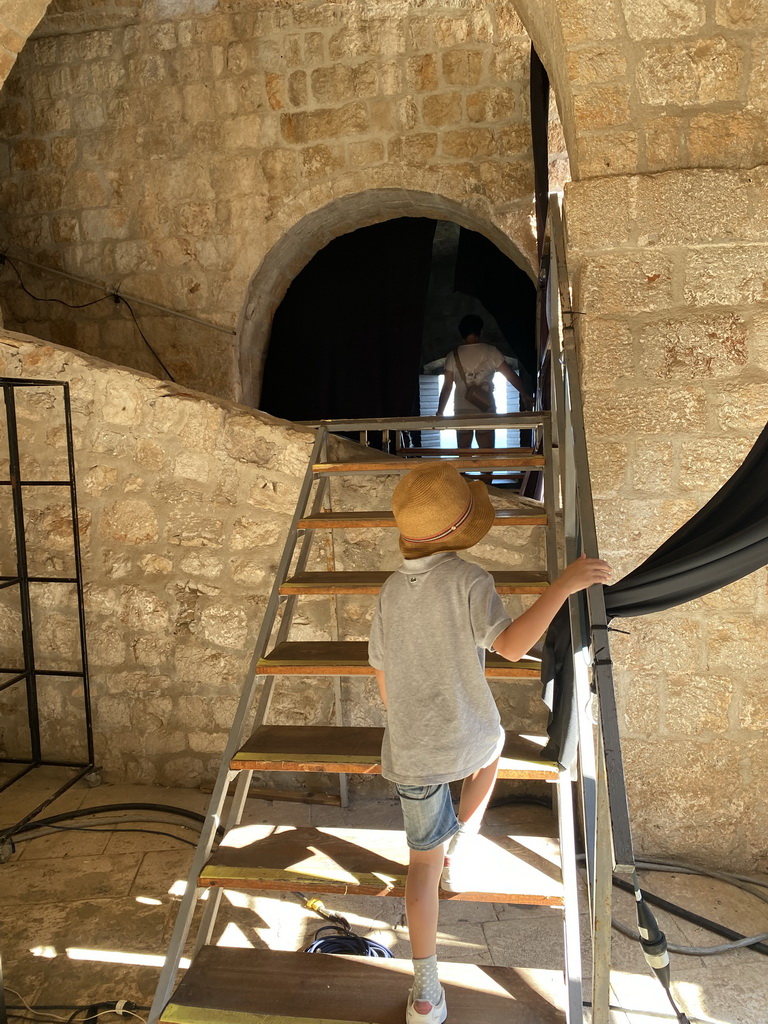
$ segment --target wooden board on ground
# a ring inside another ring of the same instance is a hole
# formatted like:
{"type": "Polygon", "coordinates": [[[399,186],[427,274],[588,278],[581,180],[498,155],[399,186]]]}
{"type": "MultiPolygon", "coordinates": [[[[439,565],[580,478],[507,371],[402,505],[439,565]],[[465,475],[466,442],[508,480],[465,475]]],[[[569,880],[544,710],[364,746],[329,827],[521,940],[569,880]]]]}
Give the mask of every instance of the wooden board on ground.
{"type": "MultiPolygon", "coordinates": [[[[373,675],[373,670],[368,662],[368,641],[309,641],[305,642],[286,642],[279,644],[265,657],[258,660],[256,672],[261,675],[332,675],[336,676],[373,675]]],[[[540,661],[532,658],[511,663],[497,654],[487,653],[485,675],[489,678],[507,678],[538,679],[540,675],[540,661]]]]}
{"type": "MultiPolygon", "coordinates": [[[[392,573],[388,571],[352,571],[340,572],[306,572],[295,575],[280,586],[280,594],[327,595],[353,594],[360,595],[374,595],[379,593],[383,584],[392,573]]],[[[492,571],[497,592],[502,595],[521,594],[539,594],[548,586],[547,574],[543,571],[503,571],[492,571]]]]}
{"type": "MultiPolygon", "coordinates": [[[[207,946],[198,953],[161,1016],[161,1024],[402,1024],[412,976],[411,961],[207,946]]],[[[457,1024],[564,1024],[562,972],[447,963],[439,964],[440,980],[445,988],[449,1020],[457,1024]]]]}
{"type": "MultiPolygon", "coordinates": [[[[265,725],[256,729],[231,761],[232,770],[312,772],[331,772],[363,774],[380,774],[380,756],[383,728],[319,726],[287,726],[265,725]]],[[[538,759],[542,744],[508,731],[499,769],[499,778],[556,781],[559,771],[555,763],[538,759]]]]}
{"type": "MultiPolygon", "coordinates": [[[[316,513],[301,519],[298,525],[298,529],[326,529],[395,528],[394,516],[391,511],[356,511],[354,512],[334,512],[316,513]]],[[[497,527],[547,525],[547,516],[542,510],[522,508],[518,509],[496,509],[492,526],[497,527]]]]}

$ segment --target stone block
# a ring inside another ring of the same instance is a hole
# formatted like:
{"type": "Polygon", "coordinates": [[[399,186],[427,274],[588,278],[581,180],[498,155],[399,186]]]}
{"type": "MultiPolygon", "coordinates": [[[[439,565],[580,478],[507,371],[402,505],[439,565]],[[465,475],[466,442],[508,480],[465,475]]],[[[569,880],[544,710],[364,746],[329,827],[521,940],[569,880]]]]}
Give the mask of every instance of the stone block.
{"type": "Polygon", "coordinates": [[[437,61],[434,54],[423,54],[416,57],[411,57],[406,62],[405,69],[406,81],[410,89],[417,92],[424,92],[433,91],[438,88],[439,84],[437,61]]]}
{"type": "Polygon", "coordinates": [[[687,304],[696,306],[715,305],[742,306],[765,302],[768,298],[768,245],[746,245],[741,243],[725,247],[708,247],[690,250],[687,255],[684,293],[687,304]]]}
{"type": "Polygon", "coordinates": [[[738,719],[740,728],[747,730],[755,730],[764,733],[768,727],[768,705],[765,700],[764,679],[752,677],[741,682],[738,703],[738,719]]]}
{"type": "Polygon", "coordinates": [[[577,328],[579,343],[579,358],[581,373],[584,379],[588,381],[590,388],[611,387],[618,381],[629,380],[637,376],[637,364],[633,337],[629,326],[625,320],[605,317],[585,317],[580,319],[577,328]]]}
{"type": "Polygon", "coordinates": [[[173,561],[164,555],[154,554],[147,554],[140,558],[138,563],[144,573],[148,575],[166,575],[173,570],[173,561]]]}
{"type": "Polygon", "coordinates": [[[738,241],[754,237],[753,212],[750,207],[751,184],[743,173],[726,170],[705,169],[677,171],[664,174],[642,176],[636,180],[636,203],[635,216],[639,222],[648,225],[645,244],[680,246],[731,240],[738,241]]]}
{"type": "Polygon", "coordinates": [[[763,380],[740,384],[728,382],[711,399],[718,425],[725,430],[730,430],[742,435],[745,431],[756,431],[762,429],[768,420],[768,381],[763,380]]]}
{"type": "Polygon", "coordinates": [[[588,445],[588,455],[593,495],[599,498],[615,495],[625,490],[629,460],[629,447],[627,443],[619,442],[605,442],[595,437],[588,445]]]}
{"type": "Polygon", "coordinates": [[[617,250],[611,253],[585,257],[582,262],[575,292],[576,309],[588,314],[623,314],[664,309],[675,304],[672,257],[667,253],[655,249],[630,252],[617,250]]]}
{"type": "Polygon", "coordinates": [[[625,8],[625,15],[627,30],[632,39],[661,39],[697,35],[704,25],[707,17],[707,5],[705,0],[668,0],[663,4],[648,2],[637,2],[625,8]]]}
{"type": "Polygon", "coordinates": [[[165,538],[168,543],[182,547],[203,548],[218,548],[223,546],[223,525],[222,520],[182,510],[178,511],[170,511],[165,531],[165,538]]]}
{"type": "Polygon", "coordinates": [[[155,542],[159,535],[158,521],[155,511],[147,502],[137,499],[125,499],[116,502],[106,508],[100,518],[100,533],[102,537],[133,545],[142,545],[155,542]]]}
{"type": "Polygon", "coordinates": [[[46,143],[42,139],[20,139],[10,146],[10,160],[12,172],[17,173],[31,170],[35,171],[43,169],[47,162],[48,156],[46,143]]]}
{"type": "Polygon", "coordinates": [[[596,85],[574,94],[574,113],[580,132],[612,127],[628,123],[631,119],[629,92],[629,87],[622,84],[615,85],[596,85]]]}
{"type": "Polygon", "coordinates": [[[277,148],[262,151],[260,158],[261,167],[271,196],[280,197],[285,197],[295,192],[298,186],[299,176],[297,154],[292,150],[277,148]]]}
{"type": "Polygon", "coordinates": [[[518,155],[527,153],[531,147],[530,127],[523,123],[512,123],[492,128],[496,142],[496,150],[499,155],[508,156],[518,155]]]}
{"type": "Polygon", "coordinates": [[[717,23],[732,28],[754,28],[768,24],[768,14],[762,0],[716,0],[715,16],[717,23]]]}
{"type": "Polygon", "coordinates": [[[390,161],[403,161],[409,164],[420,163],[427,161],[433,158],[437,150],[438,133],[422,133],[396,137],[389,140],[388,151],[390,161]]]}
{"type": "Polygon", "coordinates": [[[569,47],[576,43],[591,42],[599,42],[612,39],[619,35],[623,16],[620,5],[614,0],[603,2],[599,0],[585,0],[577,6],[563,11],[561,15],[563,33],[569,47]]]}
{"type": "Polygon", "coordinates": [[[636,76],[636,82],[641,102],[653,105],[699,106],[738,99],[741,86],[744,57],[743,49],[735,40],[717,36],[690,42],[681,41],[666,45],[649,46],[639,63],[636,76]]]}
{"type": "Polygon", "coordinates": [[[406,36],[409,50],[422,51],[428,51],[434,48],[434,27],[432,17],[411,16],[407,23],[406,36]]]}
{"type": "Polygon", "coordinates": [[[304,50],[304,64],[319,64],[323,62],[325,46],[324,43],[324,36],[322,32],[307,32],[304,36],[303,40],[304,50]]]}
{"type": "Polygon", "coordinates": [[[136,586],[123,586],[121,593],[121,598],[118,617],[120,621],[130,629],[162,632],[169,625],[169,607],[167,602],[148,589],[136,586]]]}
{"type": "Polygon", "coordinates": [[[425,97],[422,102],[422,117],[425,124],[436,127],[451,124],[455,124],[461,120],[462,110],[462,95],[458,92],[432,94],[425,97]]]}
{"type": "Polygon", "coordinates": [[[76,159],[77,155],[77,139],[73,136],[57,136],[51,140],[50,146],[52,163],[61,170],[65,170],[72,166],[76,159]]]}
{"type": "MultiPolygon", "coordinates": [[[[625,671],[616,671],[616,684],[617,706],[620,717],[622,737],[641,737],[658,735],[661,723],[661,702],[663,687],[664,674],[658,671],[643,671],[631,675],[625,671]]],[[[625,628],[620,623],[617,628],[625,628]]]]}
{"type": "Polygon", "coordinates": [[[373,139],[356,142],[350,142],[347,147],[347,154],[350,165],[354,167],[367,167],[382,162],[385,156],[384,145],[380,140],[373,139]]]}
{"type": "Polygon", "coordinates": [[[305,71],[294,71],[288,77],[288,98],[289,102],[292,107],[301,107],[307,105],[308,97],[307,77],[305,71]]]}
{"type": "Polygon", "coordinates": [[[358,134],[369,130],[369,120],[366,106],[359,102],[353,102],[338,108],[316,110],[281,115],[281,129],[283,137],[288,143],[304,143],[327,139],[340,139],[348,135],[358,134]]]}
{"type": "Polygon", "coordinates": [[[310,77],[311,90],[314,97],[319,103],[337,103],[352,99],[356,96],[353,71],[352,67],[342,64],[333,65],[313,70],[310,77]]]}
{"type": "Polygon", "coordinates": [[[605,83],[624,76],[627,70],[627,62],[625,54],[616,46],[585,46],[569,50],[567,56],[569,79],[573,85],[585,86],[605,83]]]}
{"type": "Polygon", "coordinates": [[[695,167],[720,166],[751,167],[765,163],[768,159],[768,139],[764,130],[764,118],[760,111],[739,110],[727,113],[703,113],[691,119],[687,135],[687,146],[691,165],[695,167]]]}
{"type": "Polygon", "coordinates": [[[286,104],[286,80],[284,75],[268,71],[265,75],[265,89],[269,105],[272,110],[281,110],[286,104]]]}
{"type": "Polygon", "coordinates": [[[640,147],[638,134],[633,131],[587,133],[579,137],[577,145],[579,173],[584,178],[632,173],[638,166],[640,147]]]}
{"type": "Polygon", "coordinates": [[[631,479],[633,491],[643,494],[665,496],[675,492],[675,472],[677,467],[676,447],[672,442],[656,440],[649,441],[639,437],[634,444],[634,451],[631,463],[631,479]]]}
{"type": "Polygon", "coordinates": [[[496,138],[492,128],[473,128],[447,132],[442,136],[442,150],[445,155],[465,159],[476,157],[485,157],[495,155],[496,151],[496,138]]]}
{"type": "Polygon", "coordinates": [[[254,519],[240,516],[233,524],[229,538],[229,545],[232,551],[248,550],[266,545],[276,544],[281,537],[283,529],[283,523],[273,517],[261,519],[254,519]]]}
{"type": "Polygon", "coordinates": [[[629,668],[635,666],[654,666],[655,671],[666,673],[668,677],[675,673],[693,673],[707,668],[706,658],[705,633],[703,625],[698,617],[688,616],[677,611],[641,617],[621,618],[620,628],[628,630],[628,634],[614,633],[611,637],[612,656],[619,666],[629,668]]]}
{"type": "Polygon", "coordinates": [[[684,123],[680,118],[663,114],[657,117],[645,119],[643,126],[643,132],[645,139],[645,152],[648,171],[656,171],[674,168],[680,165],[684,132],[684,123]]]}
{"type": "Polygon", "coordinates": [[[236,605],[225,605],[213,605],[203,609],[200,619],[201,633],[205,640],[223,647],[240,649],[244,647],[248,633],[248,621],[245,611],[236,605]]]}
{"type": "Polygon", "coordinates": [[[677,436],[681,433],[703,432],[707,425],[707,397],[702,387],[680,385],[663,387],[607,390],[587,389],[585,393],[585,413],[588,435],[616,438],[645,434],[677,436]]]}
{"type": "Polygon", "coordinates": [[[639,349],[642,372],[651,380],[679,380],[714,379],[734,376],[747,361],[747,330],[744,321],[736,314],[710,314],[696,316],[668,318],[647,325],[640,331],[639,349]]]}
{"type": "Polygon", "coordinates": [[[766,642],[768,621],[766,617],[752,612],[739,615],[719,616],[708,624],[706,649],[708,669],[729,674],[732,678],[739,679],[763,678],[768,644],[766,642]]]}
{"type": "Polygon", "coordinates": [[[339,146],[332,147],[322,144],[305,148],[301,154],[301,164],[304,177],[310,181],[316,179],[326,177],[343,168],[344,164],[344,152],[339,146]]]}
{"type": "Polygon", "coordinates": [[[462,45],[472,38],[471,23],[469,18],[465,15],[453,15],[435,18],[433,27],[435,42],[440,50],[445,50],[451,47],[462,45]]]}
{"type": "Polygon", "coordinates": [[[396,130],[396,117],[395,110],[390,100],[369,100],[368,105],[370,131],[374,133],[379,132],[388,132],[396,130]]]}
{"type": "Polygon", "coordinates": [[[474,86],[480,83],[483,67],[483,50],[455,50],[443,53],[442,60],[442,72],[445,83],[449,85],[464,86],[474,86]]]}
{"type": "Polygon", "coordinates": [[[517,100],[514,92],[510,89],[488,88],[468,94],[466,98],[467,119],[471,122],[500,122],[512,117],[517,105],[517,100]]]}
{"type": "Polygon", "coordinates": [[[707,675],[702,676],[686,672],[682,674],[670,674],[666,683],[665,712],[662,733],[682,735],[695,735],[703,733],[721,733],[729,731],[729,715],[734,693],[734,684],[728,677],[707,675]]]}

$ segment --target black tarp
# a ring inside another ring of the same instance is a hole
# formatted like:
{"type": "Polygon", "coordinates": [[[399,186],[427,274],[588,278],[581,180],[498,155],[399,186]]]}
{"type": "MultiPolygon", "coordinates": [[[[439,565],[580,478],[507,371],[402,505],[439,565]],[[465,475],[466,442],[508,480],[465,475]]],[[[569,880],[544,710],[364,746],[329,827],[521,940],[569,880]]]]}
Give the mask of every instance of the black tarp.
{"type": "MultiPolygon", "coordinates": [[[[766,425],[742,465],[705,506],[630,574],[604,590],[608,618],[639,616],[667,609],[703,596],[739,579],[768,564],[768,429],[766,425]]],[[[542,661],[543,696],[550,710],[549,741],[542,754],[543,758],[567,765],[572,762],[576,747],[576,732],[573,671],[568,610],[566,605],[560,611],[547,632],[542,661]]]]}

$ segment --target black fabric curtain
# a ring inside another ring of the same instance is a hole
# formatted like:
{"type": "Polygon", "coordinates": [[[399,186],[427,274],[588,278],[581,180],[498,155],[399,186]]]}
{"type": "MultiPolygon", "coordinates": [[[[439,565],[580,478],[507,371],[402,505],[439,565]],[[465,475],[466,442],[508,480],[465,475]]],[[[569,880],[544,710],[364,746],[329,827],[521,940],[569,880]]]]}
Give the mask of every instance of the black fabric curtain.
{"type": "MultiPolygon", "coordinates": [[[[702,509],[631,573],[604,591],[609,620],[616,617],[638,616],[664,610],[695,599],[735,581],[768,564],[768,428],[767,424],[743,464],[702,509]]],[[[543,697],[550,710],[549,741],[542,754],[543,758],[569,765],[576,753],[576,731],[572,661],[568,609],[564,605],[547,631],[542,662],[543,697]]]]}
{"type": "Polygon", "coordinates": [[[548,138],[550,85],[547,72],[532,45],[530,57],[529,90],[530,94],[532,147],[534,167],[534,183],[537,229],[537,244],[539,260],[542,256],[549,195],[549,159],[548,138]]]}
{"type": "Polygon", "coordinates": [[[259,407],[270,414],[294,420],[391,416],[410,416],[418,406],[418,386],[423,323],[432,259],[432,245],[436,221],[424,218],[397,218],[338,237],[316,255],[292,283],[274,317],[259,407]]]}

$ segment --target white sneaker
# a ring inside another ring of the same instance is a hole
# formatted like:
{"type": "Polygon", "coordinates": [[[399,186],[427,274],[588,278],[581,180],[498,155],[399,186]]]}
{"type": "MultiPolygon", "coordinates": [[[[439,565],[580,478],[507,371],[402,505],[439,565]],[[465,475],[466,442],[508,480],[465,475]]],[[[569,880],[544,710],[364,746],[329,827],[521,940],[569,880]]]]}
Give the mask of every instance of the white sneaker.
{"type": "Polygon", "coordinates": [[[409,990],[407,1007],[405,1020],[407,1024],[441,1024],[447,1019],[447,1008],[444,990],[441,987],[441,995],[439,1003],[432,1004],[425,1000],[419,1002],[430,1008],[424,1013],[414,1007],[413,993],[413,989],[409,990]]]}
{"type": "Polygon", "coordinates": [[[463,834],[460,843],[451,843],[446,854],[441,875],[441,887],[448,892],[457,893],[471,892],[476,890],[476,886],[473,882],[477,869],[476,856],[476,834],[463,834]]]}

